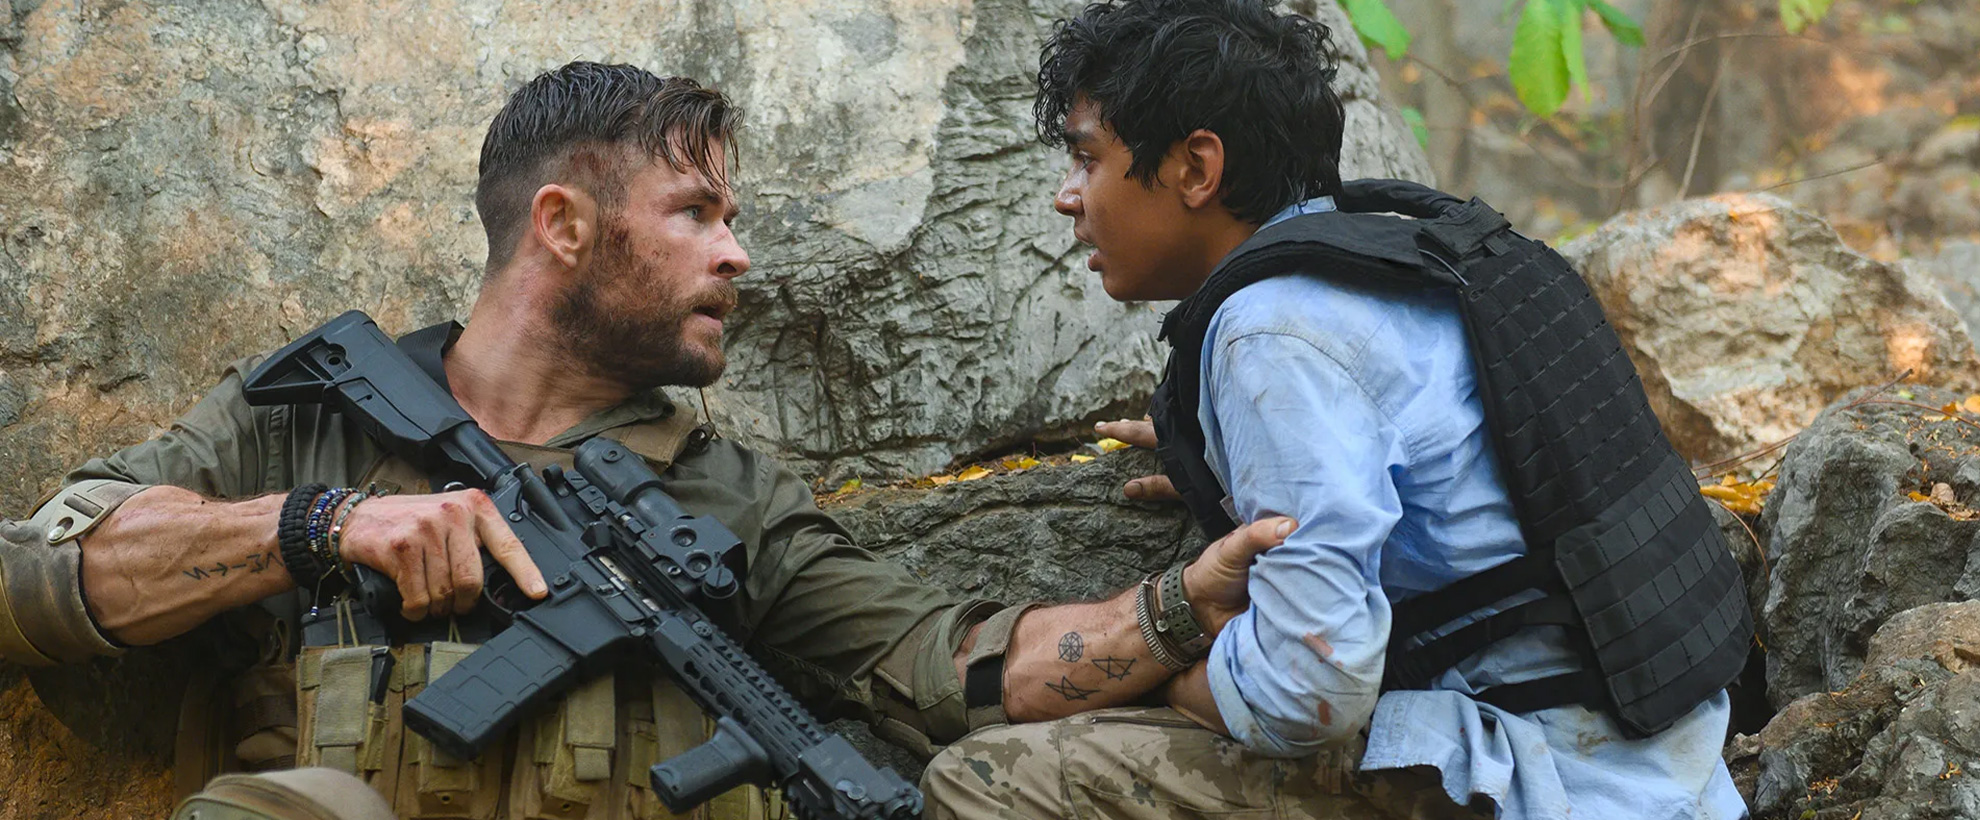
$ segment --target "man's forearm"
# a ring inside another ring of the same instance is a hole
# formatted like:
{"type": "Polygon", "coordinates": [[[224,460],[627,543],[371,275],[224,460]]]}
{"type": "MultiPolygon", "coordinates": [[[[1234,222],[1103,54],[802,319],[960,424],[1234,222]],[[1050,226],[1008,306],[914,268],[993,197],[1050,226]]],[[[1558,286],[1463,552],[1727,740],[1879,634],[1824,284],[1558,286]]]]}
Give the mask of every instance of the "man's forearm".
{"type": "Polygon", "coordinates": [[[1231,733],[1217,705],[1209,683],[1209,669],[1206,662],[1198,662],[1188,669],[1174,676],[1164,688],[1165,699],[1168,705],[1211,731],[1228,737],[1231,733]]]}
{"type": "Polygon", "coordinates": [[[1071,604],[1033,610],[1018,620],[1005,659],[1004,704],[1007,718],[1013,722],[1050,720],[1081,712],[1129,703],[1166,681],[1174,674],[1154,659],[1140,631],[1135,614],[1136,587],[1112,599],[1099,603],[1071,604]]]}
{"type": "Polygon", "coordinates": [[[284,496],[278,494],[240,502],[216,501],[177,487],[158,486],[131,497],[81,539],[83,596],[92,617],[104,632],[120,642],[137,645],[156,643],[183,633],[218,614],[294,587],[278,553],[277,527],[284,496]]]}

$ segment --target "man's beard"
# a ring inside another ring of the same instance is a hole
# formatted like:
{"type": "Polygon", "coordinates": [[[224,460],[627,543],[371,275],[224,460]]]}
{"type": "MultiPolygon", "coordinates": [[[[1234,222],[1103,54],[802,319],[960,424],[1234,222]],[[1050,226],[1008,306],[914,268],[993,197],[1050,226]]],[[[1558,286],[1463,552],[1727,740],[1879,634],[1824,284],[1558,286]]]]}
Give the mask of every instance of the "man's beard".
{"type": "Polygon", "coordinates": [[[712,352],[697,349],[686,342],[685,327],[696,306],[719,303],[732,308],[739,294],[728,281],[697,293],[654,293],[654,283],[661,281],[654,262],[634,256],[626,231],[617,219],[601,220],[599,241],[593,253],[591,269],[570,287],[552,312],[553,323],[579,366],[596,376],[618,381],[637,391],[669,384],[702,387],[713,384],[725,369],[725,357],[718,344],[712,352]]]}

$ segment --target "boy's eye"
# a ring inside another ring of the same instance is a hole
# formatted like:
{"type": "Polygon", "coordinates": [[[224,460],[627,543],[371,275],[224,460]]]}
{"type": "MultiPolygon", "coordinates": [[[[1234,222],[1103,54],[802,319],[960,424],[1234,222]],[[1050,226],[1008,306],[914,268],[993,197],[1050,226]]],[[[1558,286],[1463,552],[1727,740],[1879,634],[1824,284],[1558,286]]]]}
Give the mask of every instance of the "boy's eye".
{"type": "Polygon", "coordinates": [[[702,212],[702,207],[697,205],[698,206],[689,206],[686,210],[687,215],[692,219],[700,219],[702,212]]]}

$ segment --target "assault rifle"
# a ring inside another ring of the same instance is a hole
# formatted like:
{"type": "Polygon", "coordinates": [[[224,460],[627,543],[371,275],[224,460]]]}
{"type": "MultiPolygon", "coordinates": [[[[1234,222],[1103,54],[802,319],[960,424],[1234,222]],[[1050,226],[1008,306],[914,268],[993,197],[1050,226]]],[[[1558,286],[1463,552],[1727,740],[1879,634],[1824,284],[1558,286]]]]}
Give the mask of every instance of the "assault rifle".
{"type": "MultiPolygon", "coordinates": [[[[922,796],[891,768],[876,769],[840,735],[827,731],[696,604],[737,593],[746,553],[738,538],[717,520],[683,511],[642,458],[614,440],[594,438],[577,447],[574,471],[550,464],[539,473],[509,458],[452,397],[361,312],[350,311],[289,344],[251,373],[244,387],[250,404],[326,404],[355,421],[382,446],[430,472],[435,487],[455,482],[486,491],[550,584],[547,598],[531,602],[492,558],[483,553],[485,601],[509,618],[509,625],[404,705],[405,724],[457,758],[473,758],[523,715],[549,698],[635,652],[662,662],[702,709],[718,718],[712,739],[650,769],[652,787],[671,812],[683,813],[746,781],[781,788],[795,815],[806,820],[906,820],[920,815],[922,796]]],[[[397,612],[398,596],[390,578],[367,572],[358,597],[380,618],[397,612]]]]}

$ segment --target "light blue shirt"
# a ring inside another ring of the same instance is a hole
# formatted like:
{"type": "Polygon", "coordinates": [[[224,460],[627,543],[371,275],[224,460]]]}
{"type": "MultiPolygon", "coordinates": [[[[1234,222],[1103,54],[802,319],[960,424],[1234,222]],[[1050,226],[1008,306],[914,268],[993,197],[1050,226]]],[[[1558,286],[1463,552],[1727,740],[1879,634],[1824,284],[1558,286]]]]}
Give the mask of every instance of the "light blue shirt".
{"type": "MultiPolygon", "coordinates": [[[[1208,659],[1210,688],[1234,738],[1263,755],[1299,756],[1369,729],[1363,771],[1427,765],[1440,769],[1446,791],[1461,804],[1480,794],[1496,802],[1501,818],[1739,818],[1746,810],[1719,755],[1731,710],[1723,692],[1656,737],[1631,741],[1606,715],[1573,705],[1518,716],[1474,700],[1465,693],[1570,671],[1576,662],[1559,627],[1531,627],[1446,671],[1432,690],[1379,693],[1393,602],[1435,589],[1525,553],[1525,547],[1488,440],[1464,326],[1450,291],[1377,292],[1306,276],[1284,276],[1251,285],[1234,294],[1213,316],[1203,349],[1199,417],[1207,440],[1207,462],[1229,492],[1227,505],[1241,523],[1286,514],[1300,523],[1285,543],[1261,556],[1248,584],[1253,605],[1221,632],[1208,659]]],[[[1331,200],[1295,205],[1308,213],[1332,209],[1331,200]]]]}

